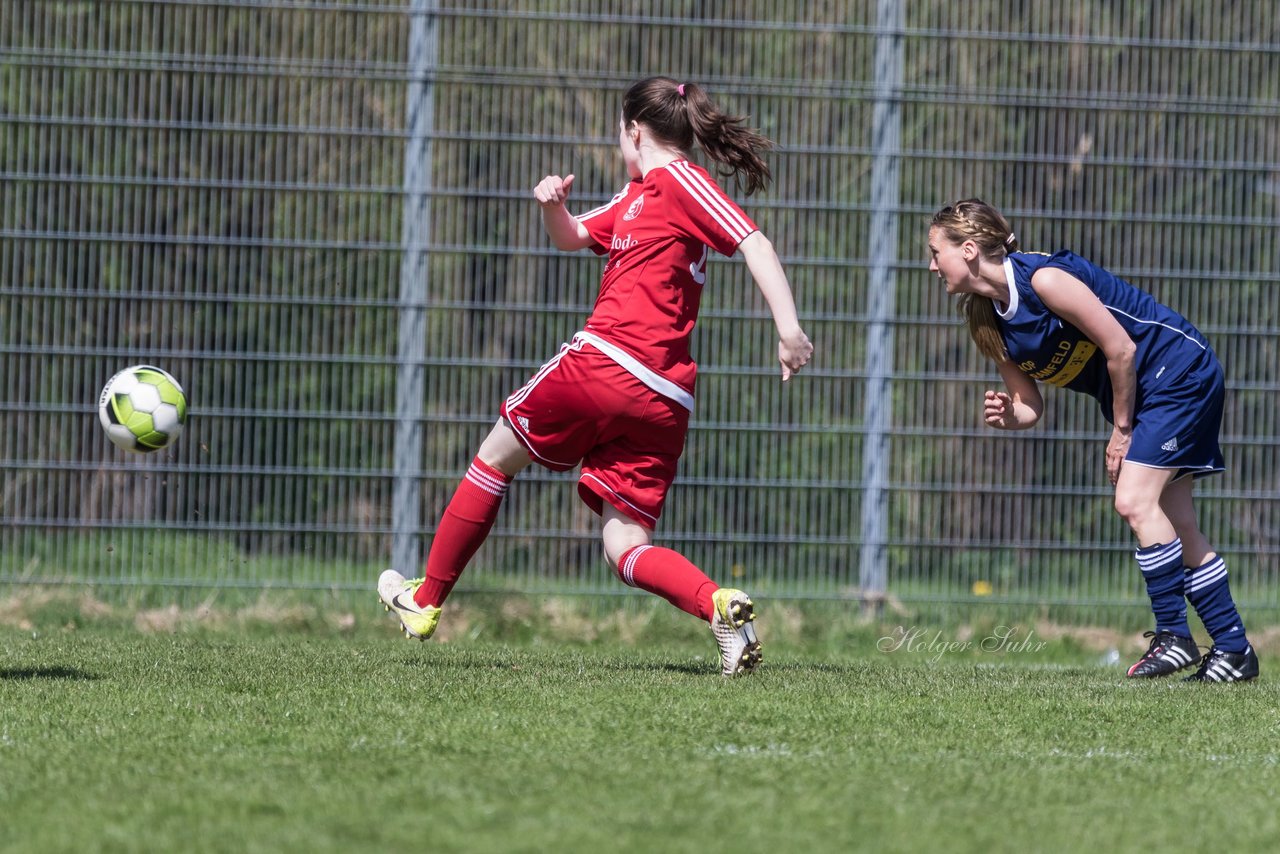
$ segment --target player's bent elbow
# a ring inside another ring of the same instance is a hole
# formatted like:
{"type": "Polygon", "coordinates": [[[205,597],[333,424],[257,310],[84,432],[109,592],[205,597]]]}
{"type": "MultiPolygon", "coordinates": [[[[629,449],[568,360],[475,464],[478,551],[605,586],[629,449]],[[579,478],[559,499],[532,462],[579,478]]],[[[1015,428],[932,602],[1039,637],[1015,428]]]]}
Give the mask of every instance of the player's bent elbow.
{"type": "Polygon", "coordinates": [[[568,235],[561,235],[553,239],[553,243],[559,251],[576,251],[587,248],[592,245],[593,241],[589,234],[570,234],[568,235]]]}
{"type": "Polygon", "coordinates": [[[753,231],[739,243],[739,249],[744,255],[744,257],[750,253],[772,253],[776,255],[772,243],[760,230],[753,231]]]}
{"type": "Polygon", "coordinates": [[[1131,369],[1136,361],[1136,343],[1127,337],[1118,348],[1106,354],[1107,358],[1108,369],[1113,370],[1117,368],[1124,370],[1131,369]]]}

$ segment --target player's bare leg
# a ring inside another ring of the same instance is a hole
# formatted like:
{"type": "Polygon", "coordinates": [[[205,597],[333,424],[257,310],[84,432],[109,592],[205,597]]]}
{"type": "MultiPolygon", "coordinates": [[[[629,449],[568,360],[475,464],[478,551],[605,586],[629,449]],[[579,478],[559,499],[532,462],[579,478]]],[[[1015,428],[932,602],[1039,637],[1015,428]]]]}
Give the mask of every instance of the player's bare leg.
{"type": "Polygon", "coordinates": [[[1130,525],[1139,543],[1135,556],[1146,586],[1155,619],[1155,629],[1144,634],[1151,640],[1147,650],[1125,673],[1129,678],[1144,679],[1164,677],[1200,662],[1200,653],[1188,627],[1184,583],[1185,571],[1182,557],[1187,544],[1179,538],[1179,532],[1163,510],[1161,497],[1169,485],[1174,472],[1124,462],[1116,486],[1115,508],[1130,525]]]}
{"type": "Polygon", "coordinates": [[[504,419],[499,419],[485,439],[442,517],[423,578],[407,579],[395,569],[384,570],[378,581],[379,598],[387,611],[394,613],[407,637],[420,640],[428,639],[436,629],[443,604],[461,573],[489,533],[506,490],[514,476],[530,464],[531,457],[504,419]]]}
{"type": "Polygon", "coordinates": [[[664,597],[675,606],[708,622],[720,652],[722,675],[729,676],[751,672],[762,659],[761,646],[754,627],[754,608],[750,597],[742,590],[720,587],[679,553],[651,545],[651,530],[606,503],[602,513],[603,525],[602,530],[606,560],[624,582],[664,597]]]}
{"type": "Polygon", "coordinates": [[[1148,651],[1129,671],[1128,676],[1145,678],[1169,675],[1188,666],[1201,665],[1188,681],[1238,682],[1251,680],[1258,675],[1258,660],[1244,633],[1244,627],[1230,593],[1225,562],[1213,550],[1197,526],[1192,497],[1192,477],[1174,479],[1175,471],[1141,466],[1126,462],[1121,469],[1116,492],[1116,510],[1129,522],[1141,546],[1136,555],[1144,575],[1157,622],[1148,651]],[[1190,601],[1213,639],[1213,648],[1201,659],[1186,622],[1186,603],[1190,601]]]}
{"type": "Polygon", "coordinates": [[[1208,682],[1240,682],[1255,679],[1260,671],[1256,654],[1245,636],[1244,627],[1230,593],[1225,562],[1214,550],[1199,528],[1193,501],[1193,479],[1188,476],[1169,482],[1160,498],[1161,508],[1177,532],[1182,543],[1182,562],[1185,569],[1184,585],[1186,598],[1196,610],[1213,638],[1215,644],[1203,658],[1197,671],[1185,681],[1208,682]]]}

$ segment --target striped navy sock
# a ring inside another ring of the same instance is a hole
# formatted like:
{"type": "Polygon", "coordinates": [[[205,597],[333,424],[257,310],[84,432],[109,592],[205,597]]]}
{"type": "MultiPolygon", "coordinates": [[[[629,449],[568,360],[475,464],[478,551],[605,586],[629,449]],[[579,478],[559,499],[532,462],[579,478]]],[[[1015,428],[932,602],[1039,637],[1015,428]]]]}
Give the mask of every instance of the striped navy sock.
{"type": "Polygon", "coordinates": [[[1227,652],[1242,654],[1249,648],[1244,626],[1230,592],[1224,559],[1218,555],[1203,565],[1186,571],[1185,580],[1186,596],[1204,624],[1216,647],[1227,652]]]}
{"type": "Polygon", "coordinates": [[[1156,620],[1156,632],[1167,631],[1185,637],[1192,637],[1188,624],[1186,600],[1184,596],[1184,571],[1182,563],[1180,538],[1169,544],[1157,544],[1136,550],[1135,555],[1143,576],[1156,620]]]}

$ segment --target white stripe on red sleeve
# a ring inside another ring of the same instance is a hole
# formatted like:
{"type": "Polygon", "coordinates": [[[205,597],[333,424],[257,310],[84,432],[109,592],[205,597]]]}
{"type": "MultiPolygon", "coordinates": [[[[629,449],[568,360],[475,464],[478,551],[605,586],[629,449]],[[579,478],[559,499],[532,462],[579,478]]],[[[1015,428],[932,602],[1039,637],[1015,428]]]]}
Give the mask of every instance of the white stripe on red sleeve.
{"type": "Polygon", "coordinates": [[[675,161],[668,166],[668,170],[689,193],[712,217],[729,236],[737,242],[742,242],[754,229],[750,223],[734,205],[726,200],[721,190],[704,176],[695,171],[686,161],[675,161]]]}
{"type": "Polygon", "coordinates": [[[576,217],[580,222],[584,222],[589,219],[596,217],[608,211],[624,199],[627,193],[627,188],[624,189],[618,193],[607,203],[592,209],[576,217]]]}

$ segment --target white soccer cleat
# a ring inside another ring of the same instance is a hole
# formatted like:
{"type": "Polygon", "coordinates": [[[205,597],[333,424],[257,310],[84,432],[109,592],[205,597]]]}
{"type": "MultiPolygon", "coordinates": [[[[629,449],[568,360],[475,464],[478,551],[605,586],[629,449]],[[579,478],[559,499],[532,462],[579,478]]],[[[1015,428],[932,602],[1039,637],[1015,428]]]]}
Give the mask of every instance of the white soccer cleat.
{"type": "Polygon", "coordinates": [[[388,569],[381,574],[378,581],[378,593],[385,610],[395,614],[406,637],[423,641],[433,635],[439,620],[441,611],[439,607],[417,605],[412,596],[425,580],[424,578],[409,580],[393,569],[388,569]]]}
{"type": "Polygon", "coordinates": [[[713,595],[714,613],[711,622],[711,627],[721,654],[723,676],[732,676],[753,671],[762,659],[761,645],[757,637],[753,623],[755,617],[753,604],[749,596],[743,591],[730,588],[720,588],[713,595]]]}

